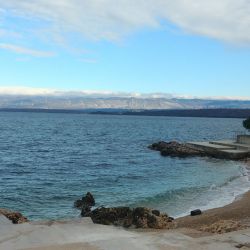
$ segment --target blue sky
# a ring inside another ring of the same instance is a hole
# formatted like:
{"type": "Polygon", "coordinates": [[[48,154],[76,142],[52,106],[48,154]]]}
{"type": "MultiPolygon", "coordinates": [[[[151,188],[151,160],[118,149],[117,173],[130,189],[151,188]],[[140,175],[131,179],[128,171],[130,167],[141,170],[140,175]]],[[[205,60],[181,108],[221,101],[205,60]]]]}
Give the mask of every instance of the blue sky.
{"type": "Polygon", "coordinates": [[[228,0],[223,0],[218,4],[212,0],[210,4],[205,2],[187,10],[184,5],[188,2],[192,6],[193,0],[187,1],[177,0],[175,4],[165,0],[145,1],[138,5],[129,0],[120,0],[122,6],[118,7],[114,0],[105,0],[105,8],[96,0],[89,1],[69,0],[58,0],[51,4],[49,0],[23,1],[10,0],[6,3],[0,0],[0,69],[1,74],[0,87],[23,87],[70,90],[108,90],[112,91],[150,93],[159,92],[195,96],[215,96],[250,97],[250,33],[248,29],[249,4],[245,1],[240,1],[236,4],[228,0]],[[201,14],[205,7],[211,9],[201,14]],[[165,7],[168,11],[163,13],[165,7]]]}

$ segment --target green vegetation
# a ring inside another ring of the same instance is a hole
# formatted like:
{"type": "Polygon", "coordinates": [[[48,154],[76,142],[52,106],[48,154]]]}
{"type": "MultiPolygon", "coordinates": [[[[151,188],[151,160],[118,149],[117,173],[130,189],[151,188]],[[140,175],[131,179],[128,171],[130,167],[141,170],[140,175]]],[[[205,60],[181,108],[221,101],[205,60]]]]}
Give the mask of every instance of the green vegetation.
{"type": "Polygon", "coordinates": [[[245,128],[250,131],[250,117],[248,118],[247,119],[243,121],[243,124],[244,128],[245,128]]]}

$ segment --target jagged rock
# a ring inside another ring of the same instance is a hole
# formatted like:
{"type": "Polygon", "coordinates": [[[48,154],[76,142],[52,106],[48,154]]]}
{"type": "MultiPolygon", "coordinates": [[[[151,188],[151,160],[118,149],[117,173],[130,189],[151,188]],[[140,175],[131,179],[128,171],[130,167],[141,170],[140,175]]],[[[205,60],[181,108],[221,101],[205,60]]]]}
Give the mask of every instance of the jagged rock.
{"type": "Polygon", "coordinates": [[[162,156],[174,156],[179,157],[198,156],[204,156],[205,154],[204,152],[191,147],[188,145],[184,143],[179,143],[175,141],[168,142],[160,141],[160,142],[150,145],[149,148],[153,150],[160,151],[162,156]]]}
{"type": "Polygon", "coordinates": [[[132,211],[129,207],[125,207],[109,208],[101,207],[99,208],[98,208],[89,213],[88,216],[91,217],[92,221],[97,224],[112,225],[110,224],[125,226],[125,225],[130,226],[132,223],[132,221],[130,221],[130,218],[132,218],[132,211]]]}
{"type": "Polygon", "coordinates": [[[5,209],[0,209],[0,214],[4,215],[7,218],[11,221],[12,221],[13,224],[21,224],[29,221],[28,220],[28,219],[21,214],[22,213],[12,211],[5,209]]]}
{"type": "Polygon", "coordinates": [[[93,196],[89,191],[84,197],[83,196],[81,200],[79,200],[75,201],[74,206],[79,209],[85,209],[86,211],[90,210],[92,206],[95,206],[95,200],[93,196]]]}
{"type": "Polygon", "coordinates": [[[91,218],[94,223],[108,225],[113,225],[126,227],[147,228],[152,228],[159,229],[170,228],[172,225],[173,218],[168,217],[168,215],[164,214],[161,215],[159,211],[155,210],[147,209],[149,208],[140,207],[133,209],[126,207],[120,207],[108,208],[102,207],[94,210],[85,216],[91,217],[91,218]]]}
{"type": "Polygon", "coordinates": [[[93,196],[90,192],[88,192],[85,197],[82,198],[83,201],[87,204],[91,206],[95,206],[95,200],[93,196]]]}

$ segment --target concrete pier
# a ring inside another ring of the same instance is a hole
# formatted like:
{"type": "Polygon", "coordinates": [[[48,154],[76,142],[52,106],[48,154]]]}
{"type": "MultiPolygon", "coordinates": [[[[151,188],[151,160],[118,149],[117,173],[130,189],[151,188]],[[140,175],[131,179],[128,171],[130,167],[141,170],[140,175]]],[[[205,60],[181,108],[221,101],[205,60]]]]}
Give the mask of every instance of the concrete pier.
{"type": "Polygon", "coordinates": [[[236,140],[223,140],[219,141],[201,142],[188,142],[187,144],[192,147],[199,150],[204,151],[210,155],[214,155],[218,157],[231,159],[234,160],[238,160],[250,157],[250,136],[248,135],[238,135],[236,140]]]}

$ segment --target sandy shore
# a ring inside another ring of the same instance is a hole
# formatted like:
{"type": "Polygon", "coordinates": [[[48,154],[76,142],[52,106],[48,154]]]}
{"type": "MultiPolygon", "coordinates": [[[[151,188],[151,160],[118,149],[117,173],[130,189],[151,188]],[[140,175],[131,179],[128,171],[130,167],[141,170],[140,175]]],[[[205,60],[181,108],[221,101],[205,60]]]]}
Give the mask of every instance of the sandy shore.
{"type": "Polygon", "coordinates": [[[250,227],[250,192],[246,192],[243,196],[232,203],[223,207],[212,209],[206,211],[201,215],[193,217],[189,216],[183,217],[176,220],[175,219],[176,227],[179,228],[189,228],[198,230],[206,226],[210,226],[215,223],[223,220],[228,221],[228,220],[238,222],[241,226],[246,227],[250,227]]]}

